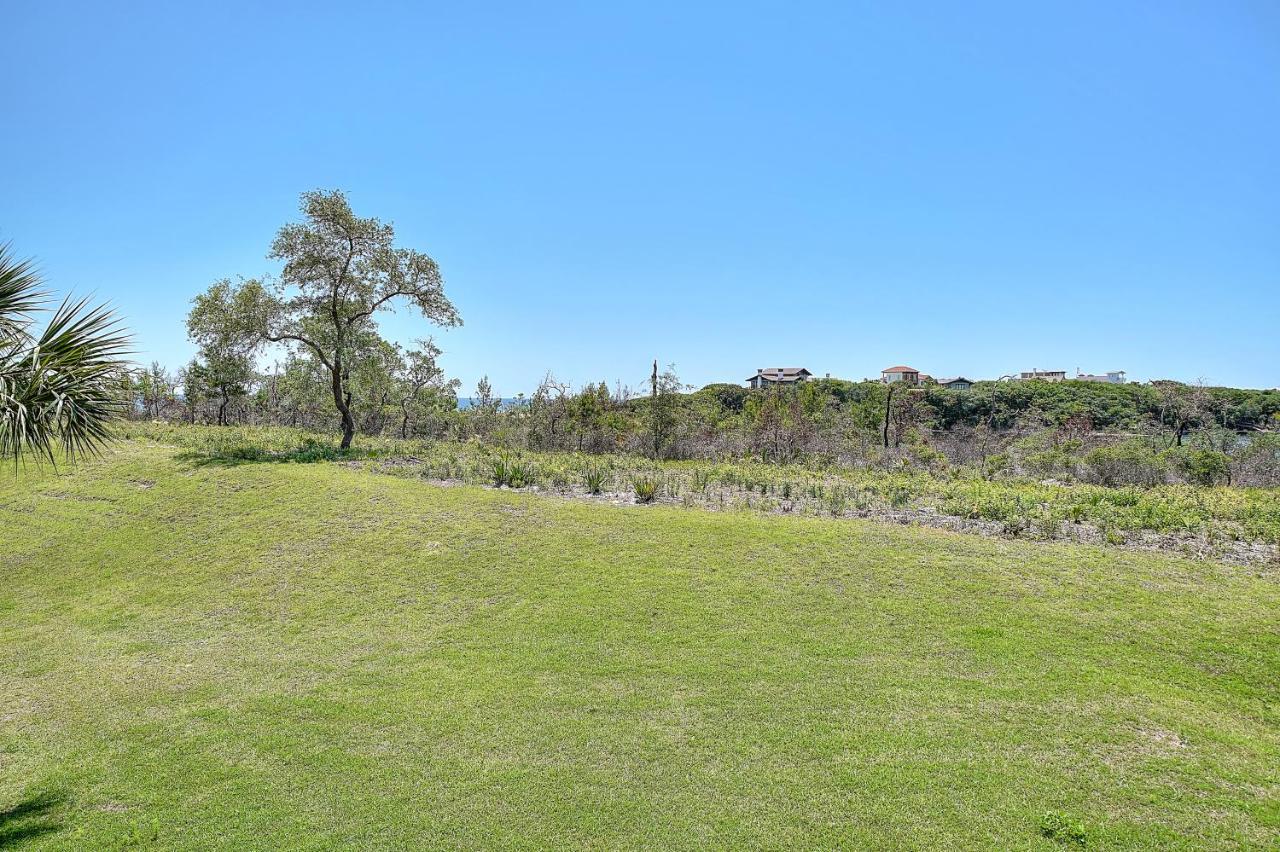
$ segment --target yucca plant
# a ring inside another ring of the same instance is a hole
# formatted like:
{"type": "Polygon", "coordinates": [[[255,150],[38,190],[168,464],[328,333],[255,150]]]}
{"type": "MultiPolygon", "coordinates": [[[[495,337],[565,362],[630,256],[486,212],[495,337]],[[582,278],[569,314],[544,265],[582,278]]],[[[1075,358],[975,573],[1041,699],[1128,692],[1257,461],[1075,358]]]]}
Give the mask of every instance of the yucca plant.
{"type": "Polygon", "coordinates": [[[508,485],[513,488],[521,488],[528,487],[536,483],[537,477],[537,472],[533,463],[523,459],[517,458],[508,462],[508,485]]]}
{"type": "Polygon", "coordinates": [[[494,485],[498,487],[505,486],[516,488],[528,487],[536,482],[537,472],[532,462],[504,453],[492,460],[492,480],[494,485]]]}
{"type": "Polygon", "coordinates": [[[584,480],[586,488],[590,494],[597,495],[602,492],[606,476],[606,472],[602,467],[596,466],[588,466],[584,471],[584,480]]]}
{"type": "Polygon", "coordinates": [[[110,423],[122,413],[124,403],[117,392],[119,374],[131,340],[112,311],[102,306],[90,306],[87,299],[63,300],[39,335],[32,332],[35,316],[47,306],[49,297],[32,262],[15,260],[8,244],[0,246],[0,456],[16,462],[28,452],[55,462],[58,448],[70,458],[96,453],[109,438],[110,423]]]}
{"type": "Polygon", "coordinates": [[[642,503],[648,503],[653,501],[656,497],[659,485],[659,481],[655,476],[647,475],[635,475],[632,479],[633,488],[637,502],[642,503]]]}
{"type": "Polygon", "coordinates": [[[510,484],[511,476],[510,470],[512,459],[508,456],[504,454],[497,457],[492,460],[492,478],[493,484],[497,487],[501,487],[510,484]]]}

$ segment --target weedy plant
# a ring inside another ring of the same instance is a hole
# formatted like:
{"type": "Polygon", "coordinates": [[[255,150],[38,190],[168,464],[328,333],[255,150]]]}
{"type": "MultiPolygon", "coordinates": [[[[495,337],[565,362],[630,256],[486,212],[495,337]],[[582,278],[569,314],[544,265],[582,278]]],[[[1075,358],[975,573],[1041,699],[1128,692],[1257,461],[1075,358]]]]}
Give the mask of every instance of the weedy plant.
{"type": "Polygon", "coordinates": [[[492,460],[492,481],[495,487],[501,487],[510,483],[510,468],[511,458],[506,455],[500,455],[492,460]]]}
{"type": "Polygon", "coordinates": [[[1040,834],[1044,837],[1065,845],[1074,845],[1084,848],[1087,844],[1087,834],[1083,823],[1077,820],[1073,820],[1060,812],[1050,811],[1042,816],[1039,826],[1040,834]]]}
{"type": "Polygon", "coordinates": [[[659,486],[659,482],[656,476],[645,474],[638,474],[632,477],[632,484],[635,495],[636,501],[640,503],[650,503],[655,499],[659,486]]]}
{"type": "Polygon", "coordinates": [[[492,480],[494,485],[500,487],[521,488],[530,486],[536,482],[536,470],[531,461],[505,454],[501,454],[492,461],[492,480]]]}
{"type": "Polygon", "coordinates": [[[535,484],[537,480],[537,474],[535,466],[529,461],[522,459],[515,459],[509,465],[509,485],[513,488],[519,488],[528,487],[535,484]]]}
{"type": "Polygon", "coordinates": [[[583,471],[584,484],[589,494],[596,495],[601,493],[603,489],[606,477],[606,473],[603,468],[596,466],[589,466],[583,471]]]}

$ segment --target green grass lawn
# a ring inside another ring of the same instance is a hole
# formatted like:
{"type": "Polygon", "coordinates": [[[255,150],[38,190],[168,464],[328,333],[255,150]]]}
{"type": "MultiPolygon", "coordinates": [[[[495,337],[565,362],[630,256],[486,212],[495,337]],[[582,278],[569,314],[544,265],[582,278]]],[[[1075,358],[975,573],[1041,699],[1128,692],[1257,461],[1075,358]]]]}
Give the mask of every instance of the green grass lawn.
{"type": "Polygon", "coordinates": [[[991,539],[859,521],[603,505],[465,486],[446,488],[334,464],[198,464],[154,443],[126,442],[72,472],[0,472],[0,845],[97,849],[153,845],[185,848],[784,847],[972,848],[1273,847],[1280,842],[1280,577],[1146,553],[991,539]]]}

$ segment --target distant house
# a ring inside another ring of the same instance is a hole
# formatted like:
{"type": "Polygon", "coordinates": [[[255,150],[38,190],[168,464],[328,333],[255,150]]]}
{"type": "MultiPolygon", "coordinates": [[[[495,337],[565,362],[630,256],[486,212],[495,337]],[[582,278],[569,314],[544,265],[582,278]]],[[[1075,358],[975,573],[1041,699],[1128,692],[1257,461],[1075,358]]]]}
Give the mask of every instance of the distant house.
{"type": "Polygon", "coordinates": [[[895,366],[882,370],[882,380],[885,384],[899,382],[914,386],[920,384],[921,378],[920,372],[913,368],[906,366],[895,366]]]}
{"type": "Polygon", "coordinates": [[[1104,374],[1084,374],[1078,370],[1075,380],[1092,382],[1122,384],[1126,383],[1125,371],[1110,371],[1104,374]]]}
{"type": "Polygon", "coordinates": [[[974,383],[974,381],[962,376],[946,378],[938,380],[938,385],[949,389],[958,390],[967,390],[971,388],[974,383]]]}
{"type": "Polygon", "coordinates": [[[1037,380],[1051,382],[1061,382],[1066,380],[1066,371],[1049,371],[1033,370],[1021,372],[1019,376],[1020,380],[1037,380]]]}
{"type": "Polygon", "coordinates": [[[785,367],[777,368],[759,368],[754,376],[749,377],[746,382],[750,388],[761,388],[802,383],[811,378],[813,374],[805,368],[785,367]]]}

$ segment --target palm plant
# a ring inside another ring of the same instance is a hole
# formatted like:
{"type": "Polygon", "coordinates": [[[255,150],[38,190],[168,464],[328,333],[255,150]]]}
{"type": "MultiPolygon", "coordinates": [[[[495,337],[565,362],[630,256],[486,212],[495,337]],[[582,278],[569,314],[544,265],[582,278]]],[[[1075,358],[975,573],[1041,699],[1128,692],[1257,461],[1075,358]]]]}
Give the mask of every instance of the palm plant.
{"type": "Polygon", "coordinates": [[[659,483],[658,478],[654,475],[638,474],[632,477],[633,488],[637,503],[648,503],[653,502],[657,495],[659,483]]]}
{"type": "Polygon", "coordinates": [[[115,314],[105,306],[89,306],[87,298],[64,300],[38,335],[31,332],[35,316],[48,302],[48,294],[42,287],[41,277],[30,262],[15,260],[8,245],[0,245],[0,458],[11,458],[15,463],[27,452],[55,461],[58,447],[70,458],[96,453],[109,436],[109,423],[121,413],[124,404],[116,389],[130,340],[115,314]]]}
{"type": "Polygon", "coordinates": [[[606,477],[606,471],[602,467],[591,465],[586,468],[584,472],[584,478],[586,487],[589,493],[596,496],[602,492],[606,477]]]}

